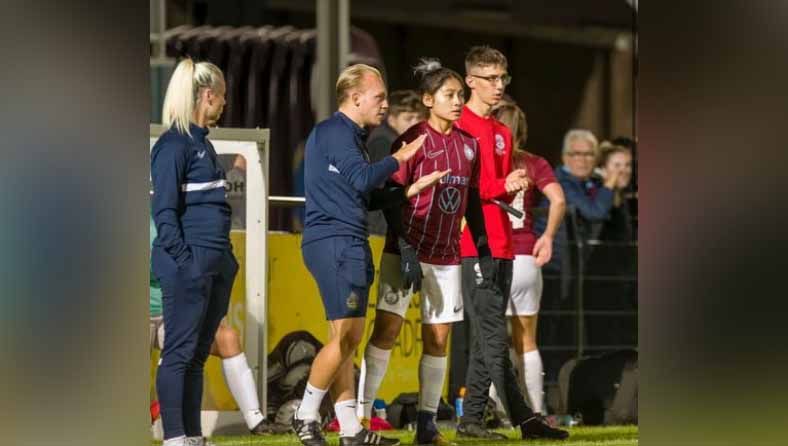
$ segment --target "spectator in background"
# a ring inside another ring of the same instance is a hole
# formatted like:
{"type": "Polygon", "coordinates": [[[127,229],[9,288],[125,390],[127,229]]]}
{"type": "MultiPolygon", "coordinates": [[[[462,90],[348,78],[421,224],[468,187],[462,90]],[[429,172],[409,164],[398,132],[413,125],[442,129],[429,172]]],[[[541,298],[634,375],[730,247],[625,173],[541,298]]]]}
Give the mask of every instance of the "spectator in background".
{"type": "Polygon", "coordinates": [[[630,241],[635,239],[630,211],[624,192],[630,185],[632,177],[632,153],[630,149],[624,146],[615,144],[605,141],[600,146],[600,156],[598,174],[603,178],[608,178],[616,174],[617,179],[613,192],[613,200],[608,219],[604,224],[599,238],[603,240],[630,241]]]}
{"type": "MultiPolygon", "coordinates": [[[[613,204],[614,190],[617,186],[620,170],[610,170],[603,179],[593,174],[599,155],[597,138],[590,131],[581,129],[571,129],[565,136],[562,150],[563,164],[555,170],[555,175],[563,189],[567,206],[567,214],[566,223],[561,226],[554,241],[552,260],[545,266],[550,270],[571,271],[571,259],[563,252],[570,240],[586,240],[597,237],[604,221],[608,218],[613,204]]],[[[534,228],[537,233],[544,234],[547,220],[543,217],[536,221],[534,228]]],[[[562,297],[568,296],[568,281],[562,280],[562,297]]],[[[546,208],[549,202],[546,197],[539,206],[546,208]]]]}
{"type": "MultiPolygon", "coordinates": [[[[370,162],[377,162],[390,155],[392,143],[411,126],[427,118],[427,110],[421,101],[421,97],[414,90],[400,90],[392,92],[389,98],[389,109],[386,118],[383,123],[371,131],[366,143],[366,147],[370,158],[370,162]]],[[[382,211],[369,211],[368,219],[369,234],[386,235],[387,227],[382,211]]]]}
{"type": "Polygon", "coordinates": [[[630,150],[630,152],[632,159],[632,172],[631,179],[630,183],[628,187],[628,191],[635,192],[637,191],[637,145],[635,141],[628,137],[621,136],[614,138],[611,142],[612,144],[618,146],[622,146],[630,150]]]}
{"type": "Polygon", "coordinates": [[[389,109],[386,118],[383,123],[370,132],[366,145],[372,162],[390,155],[391,145],[397,137],[418,122],[425,120],[428,112],[422,103],[419,95],[414,90],[400,90],[392,92],[389,98],[389,109]]]}
{"type": "MultiPolygon", "coordinates": [[[[627,280],[637,276],[637,248],[631,243],[637,239],[632,216],[633,201],[626,198],[631,195],[632,163],[632,151],[624,146],[604,142],[599,146],[600,152],[597,174],[604,179],[617,174],[617,180],[614,186],[612,204],[607,218],[601,226],[600,230],[591,236],[604,242],[589,252],[586,272],[594,276],[617,277],[626,280],[616,281],[590,281],[586,283],[585,289],[588,294],[595,296],[587,309],[597,310],[618,309],[637,309],[637,297],[636,282],[627,280]]],[[[605,331],[610,327],[600,327],[601,321],[590,320],[587,325],[590,333],[605,331]]]]}

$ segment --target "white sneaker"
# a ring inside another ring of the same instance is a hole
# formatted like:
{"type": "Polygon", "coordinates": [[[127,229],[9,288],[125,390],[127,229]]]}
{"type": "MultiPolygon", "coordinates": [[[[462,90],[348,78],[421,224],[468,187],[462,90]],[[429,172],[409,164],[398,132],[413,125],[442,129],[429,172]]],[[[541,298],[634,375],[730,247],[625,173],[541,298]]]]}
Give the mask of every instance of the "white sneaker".
{"type": "Polygon", "coordinates": [[[163,442],[162,446],[188,446],[192,443],[188,443],[188,439],[185,437],[179,437],[181,438],[174,439],[170,439],[163,442]]]}
{"type": "Polygon", "coordinates": [[[185,440],[184,446],[216,446],[214,443],[210,442],[204,437],[187,437],[185,440]]]}

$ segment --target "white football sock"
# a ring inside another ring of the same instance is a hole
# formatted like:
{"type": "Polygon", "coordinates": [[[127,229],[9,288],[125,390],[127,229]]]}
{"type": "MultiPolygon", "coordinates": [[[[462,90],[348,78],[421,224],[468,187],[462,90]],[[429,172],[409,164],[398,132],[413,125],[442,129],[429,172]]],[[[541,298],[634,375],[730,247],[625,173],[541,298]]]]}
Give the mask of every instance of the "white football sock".
{"type": "Polygon", "coordinates": [[[226,382],[250,430],[257,426],[264,418],[260,410],[255,383],[252,370],[249,368],[244,352],[231,358],[224,359],[222,362],[222,368],[226,382]]]}
{"type": "Polygon", "coordinates": [[[339,422],[340,432],[340,437],[350,437],[354,436],[363,429],[356,412],[357,402],[354,398],[353,400],[346,400],[338,402],[334,405],[336,416],[339,422]]]}
{"type": "Polygon", "coordinates": [[[357,417],[371,419],[372,415],[373,404],[376,396],[386,372],[390,358],[391,350],[384,350],[376,347],[369,342],[366,347],[362,363],[359,383],[358,388],[359,392],[358,397],[357,417]]]}
{"type": "Polygon", "coordinates": [[[303,398],[296,412],[296,418],[300,420],[313,420],[320,421],[320,416],[319,411],[323,398],[327,392],[327,389],[323,390],[317,388],[311,385],[311,383],[307,383],[303,398]]]}
{"type": "Polygon", "coordinates": [[[543,365],[539,350],[534,350],[529,352],[524,353],[522,361],[524,365],[524,376],[525,386],[534,412],[545,415],[543,404],[543,365]]]}
{"type": "Polygon", "coordinates": [[[419,397],[418,410],[433,413],[437,413],[439,403],[442,392],[447,366],[447,356],[440,357],[422,354],[419,366],[419,397]]]}

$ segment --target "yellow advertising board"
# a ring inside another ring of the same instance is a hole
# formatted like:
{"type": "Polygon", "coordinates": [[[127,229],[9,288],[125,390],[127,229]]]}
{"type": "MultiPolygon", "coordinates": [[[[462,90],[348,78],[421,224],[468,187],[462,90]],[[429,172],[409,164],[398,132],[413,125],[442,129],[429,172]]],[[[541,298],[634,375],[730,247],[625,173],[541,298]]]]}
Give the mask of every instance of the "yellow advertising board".
{"type": "MultiPolygon", "coordinates": [[[[300,249],[301,235],[286,233],[268,233],[268,351],[270,352],[283,337],[295,331],[306,330],[324,344],[328,339],[328,326],[317,286],[303,262],[300,249]]],[[[402,392],[418,392],[418,365],[422,350],[421,337],[421,321],[419,307],[420,296],[416,295],[410,304],[402,330],[392,351],[389,368],[377,397],[389,402],[402,392]]],[[[232,231],[231,236],[234,252],[241,267],[234,285],[226,322],[240,333],[243,343],[245,322],[244,269],[246,256],[245,247],[245,233],[241,231],[232,231]]],[[[212,356],[206,362],[203,407],[207,410],[238,410],[223,378],[220,359],[212,356]]],[[[371,333],[374,320],[379,271],[378,267],[384,243],[383,237],[371,236],[370,243],[376,268],[375,279],[371,289],[367,314],[367,325],[362,343],[356,354],[355,363],[360,366],[364,349],[371,333]]],[[[151,373],[153,378],[158,358],[158,350],[152,354],[151,373]]],[[[444,387],[444,395],[448,386],[448,381],[444,387]]]]}
{"type": "MultiPolygon", "coordinates": [[[[269,351],[286,335],[294,331],[307,330],[323,344],[328,340],[328,328],[322,302],[315,282],[303,262],[300,248],[301,238],[300,234],[271,233],[268,237],[269,261],[269,271],[268,318],[269,322],[268,341],[269,351]]],[[[421,321],[419,307],[419,298],[417,294],[412,301],[406,315],[402,330],[392,351],[389,367],[378,396],[388,402],[401,393],[418,391],[418,365],[422,350],[421,339],[421,321]]],[[[360,367],[364,349],[371,333],[374,320],[379,272],[378,268],[385,238],[372,235],[369,239],[376,269],[375,280],[370,291],[366,328],[362,343],[357,352],[355,360],[356,365],[360,367]]]]}

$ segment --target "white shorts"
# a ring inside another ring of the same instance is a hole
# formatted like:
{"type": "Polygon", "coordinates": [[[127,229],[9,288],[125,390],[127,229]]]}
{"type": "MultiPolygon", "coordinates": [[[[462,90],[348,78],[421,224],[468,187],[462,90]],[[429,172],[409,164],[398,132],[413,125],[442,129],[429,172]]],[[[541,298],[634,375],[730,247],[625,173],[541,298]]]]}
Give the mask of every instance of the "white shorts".
{"type": "Polygon", "coordinates": [[[513,273],[510,299],[506,311],[506,316],[529,316],[536,315],[539,311],[543,285],[542,273],[541,269],[535,265],[535,257],[528,255],[516,255],[513,264],[513,273]]]}
{"type": "MultiPolygon", "coordinates": [[[[436,265],[420,262],[423,274],[420,303],[422,324],[437,324],[458,322],[463,320],[463,305],[461,289],[461,265],[436,265]]],[[[382,253],[377,304],[377,309],[387,311],[404,317],[412,299],[413,293],[402,288],[402,279],[400,269],[400,256],[389,253],[382,253]]]]}
{"type": "Polygon", "coordinates": [[[165,331],[164,333],[163,315],[156,317],[149,317],[149,330],[150,348],[162,350],[163,348],[165,331]]]}

